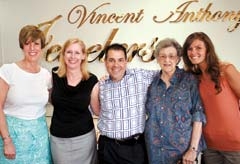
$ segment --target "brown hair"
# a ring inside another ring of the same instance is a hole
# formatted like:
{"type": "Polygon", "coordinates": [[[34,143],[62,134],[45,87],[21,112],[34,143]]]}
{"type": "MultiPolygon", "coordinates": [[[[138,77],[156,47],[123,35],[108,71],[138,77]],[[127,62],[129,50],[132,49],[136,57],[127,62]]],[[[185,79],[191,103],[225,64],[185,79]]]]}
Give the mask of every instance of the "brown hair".
{"type": "Polygon", "coordinates": [[[188,56],[187,52],[189,48],[193,41],[198,39],[199,40],[203,42],[206,48],[206,56],[205,60],[207,64],[207,67],[205,71],[210,75],[211,79],[215,84],[215,88],[217,92],[217,93],[221,92],[220,79],[219,80],[220,74],[220,61],[215,51],[214,45],[213,44],[211,40],[208,36],[208,35],[202,32],[194,32],[187,37],[183,45],[183,59],[185,66],[186,70],[191,72],[199,76],[199,75],[203,74],[202,73],[200,69],[197,65],[192,64],[188,57],[188,56]]]}
{"type": "Polygon", "coordinates": [[[87,69],[87,56],[86,47],[83,41],[77,38],[70,38],[72,39],[68,39],[64,44],[61,51],[59,61],[59,67],[57,71],[56,71],[59,77],[63,77],[66,76],[66,65],[64,59],[65,52],[67,48],[68,47],[73,44],[79,44],[82,49],[83,54],[85,54],[85,56],[86,56],[84,60],[82,60],[80,68],[83,76],[82,78],[83,80],[87,80],[90,76],[90,75],[87,69]]]}
{"type": "Polygon", "coordinates": [[[24,26],[20,31],[19,36],[19,45],[21,49],[23,49],[23,45],[26,44],[26,43],[29,39],[34,42],[35,41],[38,39],[42,40],[41,41],[41,48],[43,49],[45,46],[45,36],[43,32],[36,26],[32,25],[28,25],[24,26]]]}
{"type": "Polygon", "coordinates": [[[127,54],[126,49],[122,44],[114,43],[106,47],[105,52],[105,60],[107,60],[108,56],[108,52],[111,50],[115,50],[124,52],[124,58],[127,59],[127,54]]]}

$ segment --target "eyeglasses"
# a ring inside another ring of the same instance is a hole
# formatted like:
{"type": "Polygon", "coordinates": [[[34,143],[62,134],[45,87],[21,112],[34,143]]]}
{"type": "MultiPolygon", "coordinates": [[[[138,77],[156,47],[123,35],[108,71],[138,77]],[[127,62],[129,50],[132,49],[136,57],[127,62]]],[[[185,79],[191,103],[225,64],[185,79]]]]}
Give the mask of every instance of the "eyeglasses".
{"type": "Polygon", "coordinates": [[[173,60],[177,58],[177,55],[160,55],[157,57],[161,60],[164,60],[168,58],[171,60],[173,60]]]}

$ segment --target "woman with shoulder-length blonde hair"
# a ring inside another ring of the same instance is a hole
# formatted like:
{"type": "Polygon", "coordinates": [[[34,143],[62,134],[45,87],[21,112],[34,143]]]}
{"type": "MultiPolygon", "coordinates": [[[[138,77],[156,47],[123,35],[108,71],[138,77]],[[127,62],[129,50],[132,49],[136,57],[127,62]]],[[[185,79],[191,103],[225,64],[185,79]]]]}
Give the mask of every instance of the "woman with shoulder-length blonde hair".
{"type": "Polygon", "coordinates": [[[83,77],[84,80],[88,79],[90,75],[89,74],[88,70],[87,69],[87,52],[86,47],[83,41],[78,39],[79,38],[72,38],[74,39],[70,39],[66,41],[61,51],[60,57],[59,60],[60,64],[58,69],[57,71],[57,75],[58,73],[59,77],[63,77],[66,76],[67,68],[67,66],[64,60],[64,51],[65,53],[67,46],[68,48],[71,44],[75,44],[76,43],[80,45],[81,46],[83,55],[86,56],[82,61],[80,65],[80,67],[83,77]]]}
{"type": "Polygon", "coordinates": [[[87,58],[86,47],[83,41],[82,41],[77,38],[73,38],[68,40],[64,43],[60,57],[59,66],[52,69],[52,80],[53,84],[51,96],[52,105],[54,109],[50,129],[51,134],[50,139],[53,162],[59,164],[65,164],[69,163],[74,164],[96,164],[96,138],[92,115],[89,109],[89,105],[95,114],[98,115],[98,102],[93,96],[98,80],[95,75],[87,71],[87,58]]]}

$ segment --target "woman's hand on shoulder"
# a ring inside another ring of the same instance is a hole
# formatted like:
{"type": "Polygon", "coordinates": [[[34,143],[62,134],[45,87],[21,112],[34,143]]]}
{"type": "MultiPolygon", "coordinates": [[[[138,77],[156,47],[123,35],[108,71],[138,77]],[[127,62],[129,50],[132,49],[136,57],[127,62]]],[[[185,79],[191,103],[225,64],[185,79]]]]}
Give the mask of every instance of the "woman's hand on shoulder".
{"type": "Polygon", "coordinates": [[[110,75],[102,75],[104,76],[100,77],[99,81],[101,82],[106,80],[109,76],[110,75]]]}

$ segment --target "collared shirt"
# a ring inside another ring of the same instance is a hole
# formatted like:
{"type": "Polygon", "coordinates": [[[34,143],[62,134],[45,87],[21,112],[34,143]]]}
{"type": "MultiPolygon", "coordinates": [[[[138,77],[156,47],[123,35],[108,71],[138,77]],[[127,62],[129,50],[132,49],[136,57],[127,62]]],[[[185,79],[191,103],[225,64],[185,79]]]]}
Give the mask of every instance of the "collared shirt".
{"type": "Polygon", "coordinates": [[[100,97],[101,111],[99,117],[98,127],[100,131],[101,135],[104,135],[110,138],[121,139],[129,137],[139,133],[143,133],[146,119],[145,110],[146,95],[148,87],[153,79],[159,71],[148,70],[138,69],[127,69],[126,73],[122,79],[118,82],[114,82],[109,78],[102,82],[100,82],[100,97]]]}
{"type": "MultiPolygon", "coordinates": [[[[167,89],[165,83],[161,80],[159,75],[155,77],[150,87],[147,95],[146,110],[148,118],[146,122],[145,133],[145,139],[149,156],[150,163],[157,164],[162,163],[166,163],[170,164],[174,163],[181,158],[184,152],[189,149],[191,138],[192,130],[192,126],[193,122],[197,121],[202,122],[205,124],[206,120],[205,116],[203,112],[203,107],[201,102],[200,95],[198,89],[198,81],[192,74],[188,73],[181,69],[177,67],[176,71],[170,81],[170,85],[167,89]]],[[[205,145],[203,140],[201,139],[198,149],[200,152],[204,147],[205,145]]]]}

